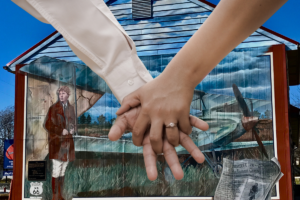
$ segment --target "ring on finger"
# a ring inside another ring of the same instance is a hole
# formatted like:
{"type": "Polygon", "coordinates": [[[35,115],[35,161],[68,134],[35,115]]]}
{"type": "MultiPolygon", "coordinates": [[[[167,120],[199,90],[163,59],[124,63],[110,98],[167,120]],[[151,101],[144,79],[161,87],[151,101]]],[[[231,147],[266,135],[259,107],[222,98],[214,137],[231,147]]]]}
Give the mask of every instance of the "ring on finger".
{"type": "Polygon", "coordinates": [[[166,124],[166,128],[172,128],[177,127],[177,124],[172,122],[170,122],[167,126],[166,124]]]}

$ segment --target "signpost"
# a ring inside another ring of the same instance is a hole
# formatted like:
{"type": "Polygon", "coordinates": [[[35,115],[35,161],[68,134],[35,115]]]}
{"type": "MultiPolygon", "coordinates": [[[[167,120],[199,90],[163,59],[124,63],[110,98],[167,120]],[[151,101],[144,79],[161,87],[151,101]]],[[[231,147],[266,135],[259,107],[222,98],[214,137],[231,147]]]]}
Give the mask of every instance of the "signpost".
{"type": "Polygon", "coordinates": [[[5,140],[4,143],[4,164],[3,166],[4,170],[11,170],[13,169],[13,165],[14,149],[14,140],[5,140]]]}
{"type": "Polygon", "coordinates": [[[3,176],[7,176],[5,177],[9,176],[13,176],[13,171],[3,171],[3,176]]]}
{"type": "MultiPolygon", "coordinates": [[[[3,170],[4,168],[3,174],[6,178],[6,184],[7,182],[7,176],[13,176],[13,170],[12,172],[13,166],[14,148],[14,140],[12,139],[7,139],[5,140],[4,141],[4,157],[3,170]]],[[[6,187],[4,187],[4,192],[6,192],[6,187]]]]}

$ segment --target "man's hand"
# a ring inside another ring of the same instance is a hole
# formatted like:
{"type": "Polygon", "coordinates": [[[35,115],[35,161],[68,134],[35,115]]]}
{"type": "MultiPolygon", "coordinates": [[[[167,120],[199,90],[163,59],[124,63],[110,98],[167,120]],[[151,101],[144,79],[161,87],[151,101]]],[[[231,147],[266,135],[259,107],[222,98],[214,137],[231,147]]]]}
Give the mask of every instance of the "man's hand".
{"type": "Polygon", "coordinates": [[[73,136],[74,132],[74,128],[70,130],[70,134],[72,134],[73,136]]]}
{"type": "Polygon", "coordinates": [[[64,129],[63,130],[62,135],[68,135],[69,134],[68,130],[64,129]]]}
{"type": "MultiPolygon", "coordinates": [[[[115,141],[119,139],[126,130],[130,130],[131,131],[141,110],[140,106],[131,109],[122,115],[118,116],[115,122],[110,131],[108,136],[110,140],[115,141]]],[[[150,143],[149,130],[148,130],[145,135],[142,142],[144,159],[147,175],[149,179],[153,181],[157,178],[157,172],[156,163],[157,157],[150,143]]],[[[184,174],[178,159],[174,146],[169,143],[168,140],[164,139],[163,144],[163,150],[164,156],[175,178],[175,179],[179,180],[183,178],[184,174]]],[[[180,143],[192,156],[198,163],[202,163],[205,159],[204,160],[204,156],[189,136],[184,133],[180,131],[179,133],[180,139],[180,143]]],[[[208,130],[208,124],[197,118],[192,116],[190,116],[189,120],[191,125],[196,127],[202,130],[208,130]]]]}
{"type": "Polygon", "coordinates": [[[166,138],[170,144],[177,147],[180,143],[180,131],[181,131],[189,135],[192,131],[192,127],[189,121],[190,106],[192,101],[195,87],[190,86],[189,81],[184,82],[181,77],[174,78],[174,74],[162,76],[165,72],[165,70],[161,75],[128,95],[123,99],[121,107],[116,114],[121,115],[132,108],[140,105],[141,109],[132,130],[132,141],[137,146],[142,146],[143,139],[147,129],[150,127],[150,140],[153,150],[158,154],[163,152],[164,137],[166,138]],[[171,128],[166,127],[172,122],[177,125],[171,128]]]}

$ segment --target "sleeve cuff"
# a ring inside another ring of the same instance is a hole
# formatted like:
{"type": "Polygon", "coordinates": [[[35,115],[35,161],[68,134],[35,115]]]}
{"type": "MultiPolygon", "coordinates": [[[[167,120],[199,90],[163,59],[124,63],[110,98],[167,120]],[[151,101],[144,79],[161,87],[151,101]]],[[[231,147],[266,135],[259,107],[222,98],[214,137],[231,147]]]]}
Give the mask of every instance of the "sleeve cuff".
{"type": "Polygon", "coordinates": [[[142,86],[154,79],[153,78],[137,55],[138,54],[133,54],[121,63],[118,64],[114,67],[110,67],[113,69],[109,74],[105,75],[105,80],[112,92],[120,103],[121,104],[124,97],[138,89],[142,86]]]}

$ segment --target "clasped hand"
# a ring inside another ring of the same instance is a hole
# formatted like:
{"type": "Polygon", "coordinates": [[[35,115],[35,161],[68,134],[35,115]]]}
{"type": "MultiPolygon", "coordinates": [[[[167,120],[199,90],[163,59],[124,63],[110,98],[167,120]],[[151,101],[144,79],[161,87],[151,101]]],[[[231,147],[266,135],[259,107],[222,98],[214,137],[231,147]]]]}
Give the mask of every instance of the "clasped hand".
{"type": "Polygon", "coordinates": [[[193,88],[184,87],[182,84],[174,85],[169,85],[162,79],[157,78],[150,82],[124,98],[121,108],[117,112],[118,116],[115,123],[111,129],[108,137],[113,141],[118,140],[126,130],[132,131],[132,137],[133,143],[137,146],[143,146],[144,160],[148,177],[151,180],[155,180],[157,176],[156,161],[156,154],[163,153],[168,164],[175,178],[178,179],[183,179],[183,172],[174,147],[180,144],[189,152],[198,163],[204,162],[204,156],[188,135],[192,130],[192,125],[202,130],[208,130],[208,124],[200,119],[189,115],[191,101],[193,96],[193,88]],[[170,128],[165,127],[172,122],[177,126],[170,128]]]}
{"type": "Polygon", "coordinates": [[[163,139],[164,133],[169,143],[176,147],[179,145],[179,130],[186,134],[190,134],[192,130],[189,120],[190,105],[193,97],[193,88],[189,88],[180,83],[171,81],[167,81],[159,77],[158,77],[124,98],[121,108],[115,113],[118,115],[122,114],[132,108],[141,105],[141,110],[133,127],[132,136],[133,143],[137,146],[141,146],[146,129],[150,129],[150,142],[154,151],[158,154],[163,152],[163,139]],[[174,123],[176,126],[167,128],[170,123],[174,123]]]}
{"type": "Polygon", "coordinates": [[[70,128],[70,133],[67,129],[63,129],[62,135],[65,135],[63,136],[70,134],[72,134],[73,136],[74,132],[74,128],[72,128],[71,130],[70,128]]]}

